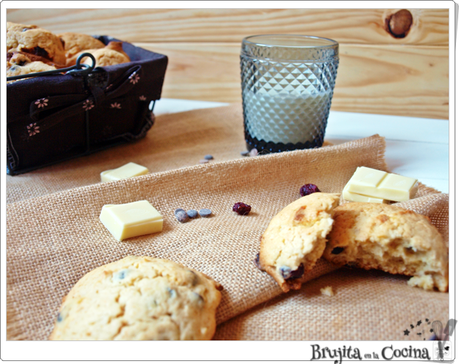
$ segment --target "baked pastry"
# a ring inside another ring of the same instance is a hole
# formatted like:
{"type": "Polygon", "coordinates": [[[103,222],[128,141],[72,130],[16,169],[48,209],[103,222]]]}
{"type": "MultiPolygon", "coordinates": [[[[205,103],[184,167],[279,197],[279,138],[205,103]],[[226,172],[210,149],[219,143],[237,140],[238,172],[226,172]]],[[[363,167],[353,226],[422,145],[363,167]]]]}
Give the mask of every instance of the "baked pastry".
{"type": "Polygon", "coordinates": [[[18,51],[40,56],[56,63],[66,65],[66,60],[64,47],[60,38],[51,32],[33,25],[27,25],[9,22],[7,22],[7,52],[18,51]]]}
{"type": "Polygon", "coordinates": [[[338,204],[340,194],[333,194],[316,192],[298,199],[281,210],[271,221],[261,238],[258,266],[272,276],[284,292],[300,289],[304,279],[305,273],[311,270],[322,255],[326,244],[326,237],[332,228],[333,222],[333,210],[338,204]]]}
{"type": "Polygon", "coordinates": [[[70,59],[80,52],[86,50],[93,50],[102,48],[106,47],[104,43],[90,35],[70,32],[66,32],[57,35],[61,39],[64,46],[66,58],[70,59]]]}
{"type": "MultiPolygon", "coordinates": [[[[89,49],[76,54],[74,57],[68,60],[68,65],[76,63],[76,60],[81,53],[91,53],[94,57],[96,61],[96,67],[101,67],[113,65],[130,62],[130,58],[123,50],[122,46],[122,42],[110,41],[104,48],[94,49],[89,49]]],[[[90,64],[93,62],[88,58],[83,58],[82,62],[86,64],[90,64]]]]}
{"type": "Polygon", "coordinates": [[[168,260],[145,257],[129,256],[118,261],[97,268],[82,277],[64,299],[55,323],[50,339],[56,340],[208,340],[212,338],[216,328],[215,313],[221,298],[220,290],[221,286],[206,275],[168,260]]]}
{"type": "Polygon", "coordinates": [[[332,230],[327,238],[328,242],[323,257],[335,264],[342,265],[348,264],[366,269],[379,269],[394,274],[401,274],[413,276],[407,283],[412,286],[418,286],[426,290],[432,290],[436,287],[443,292],[448,291],[448,249],[441,235],[428,218],[412,211],[406,210],[394,205],[352,202],[337,207],[334,212],[335,223],[332,230]]]}

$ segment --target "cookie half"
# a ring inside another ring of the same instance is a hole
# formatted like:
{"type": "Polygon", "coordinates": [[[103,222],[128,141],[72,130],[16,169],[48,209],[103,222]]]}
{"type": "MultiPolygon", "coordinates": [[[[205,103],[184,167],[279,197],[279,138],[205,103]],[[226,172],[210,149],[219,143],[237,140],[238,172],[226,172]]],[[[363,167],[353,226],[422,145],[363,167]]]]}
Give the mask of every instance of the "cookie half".
{"type": "Polygon", "coordinates": [[[441,235],[426,216],[392,205],[353,202],[342,205],[336,208],[334,217],[335,221],[333,228],[328,237],[328,242],[323,257],[335,264],[341,265],[348,264],[366,269],[379,269],[394,274],[413,276],[407,283],[412,286],[418,286],[426,290],[432,290],[436,287],[443,292],[448,291],[448,249],[441,235]]]}
{"type": "Polygon", "coordinates": [[[35,25],[27,25],[9,22],[7,22],[7,52],[19,51],[43,57],[58,64],[64,65],[66,64],[65,51],[61,40],[58,36],[47,30],[40,28],[35,25]]]}
{"type": "Polygon", "coordinates": [[[78,53],[85,50],[93,49],[97,49],[104,48],[105,44],[99,40],[90,35],[71,32],[65,32],[57,35],[62,41],[67,59],[74,57],[78,53]]]}
{"type": "Polygon", "coordinates": [[[317,260],[322,256],[326,243],[326,237],[333,225],[333,211],[339,201],[339,194],[321,193],[313,193],[297,200],[282,209],[271,221],[261,239],[259,259],[259,268],[264,270],[274,278],[284,292],[301,289],[305,274],[313,268],[317,260]]]}
{"type": "Polygon", "coordinates": [[[97,268],[82,277],[64,299],[58,314],[50,340],[210,340],[214,334],[216,326],[215,313],[221,299],[220,285],[204,274],[168,260],[145,257],[129,256],[118,261],[97,268]]]}

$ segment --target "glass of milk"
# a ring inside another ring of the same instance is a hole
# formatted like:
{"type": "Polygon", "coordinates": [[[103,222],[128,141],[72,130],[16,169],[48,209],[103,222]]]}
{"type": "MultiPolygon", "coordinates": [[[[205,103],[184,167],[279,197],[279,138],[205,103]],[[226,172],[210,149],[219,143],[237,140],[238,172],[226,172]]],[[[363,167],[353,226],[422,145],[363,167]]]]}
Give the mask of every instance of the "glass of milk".
{"type": "Polygon", "coordinates": [[[243,38],[240,59],[245,140],[248,150],[257,149],[259,154],[279,152],[289,150],[313,148],[322,146],[334,89],[339,61],[338,42],[331,39],[302,35],[255,35],[243,38]]]}

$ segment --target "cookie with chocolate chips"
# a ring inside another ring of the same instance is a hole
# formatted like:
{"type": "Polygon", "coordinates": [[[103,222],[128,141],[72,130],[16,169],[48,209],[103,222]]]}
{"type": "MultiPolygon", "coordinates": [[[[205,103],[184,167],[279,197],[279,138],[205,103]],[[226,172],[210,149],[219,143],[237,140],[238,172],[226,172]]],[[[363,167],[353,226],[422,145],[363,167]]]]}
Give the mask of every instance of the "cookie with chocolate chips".
{"type": "Polygon", "coordinates": [[[339,203],[339,194],[323,193],[317,192],[298,199],[281,210],[271,221],[261,238],[261,242],[258,263],[259,268],[265,271],[273,277],[284,292],[300,289],[306,273],[313,268],[317,260],[321,257],[326,245],[326,236],[332,228],[333,222],[333,210],[339,203]]]}
{"type": "Polygon", "coordinates": [[[350,265],[366,269],[379,269],[394,274],[401,274],[413,277],[407,283],[412,286],[417,286],[427,290],[437,289],[444,292],[448,290],[448,248],[440,233],[427,217],[394,205],[352,202],[344,204],[336,208],[334,214],[335,223],[331,232],[327,237],[328,241],[324,254],[324,258],[337,265],[350,265]]]}
{"type": "Polygon", "coordinates": [[[7,22],[7,38],[6,42],[7,46],[7,52],[17,51],[39,56],[61,65],[66,65],[66,60],[64,47],[61,40],[58,36],[47,30],[40,28],[35,25],[27,25],[9,22],[7,22]]]}
{"type": "Polygon", "coordinates": [[[215,313],[221,299],[220,285],[204,274],[168,260],[145,257],[129,256],[118,261],[97,268],[83,276],[64,299],[56,319],[50,340],[211,340],[216,328],[215,313]]]}

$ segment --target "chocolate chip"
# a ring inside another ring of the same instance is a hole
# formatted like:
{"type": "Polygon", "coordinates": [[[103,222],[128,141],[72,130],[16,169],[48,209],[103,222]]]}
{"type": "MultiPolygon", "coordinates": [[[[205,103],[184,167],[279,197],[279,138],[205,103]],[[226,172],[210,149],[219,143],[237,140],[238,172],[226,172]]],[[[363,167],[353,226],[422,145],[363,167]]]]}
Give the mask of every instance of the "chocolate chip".
{"type": "Polygon", "coordinates": [[[213,158],[213,156],[211,155],[206,155],[205,154],[204,159],[208,160],[212,160],[213,158]]]}
{"type": "Polygon", "coordinates": [[[332,250],[331,254],[339,254],[344,251],[344,248],[342,247],[336,247],[332,250]]]}
{"type": "Polygon", "coordinates": [[[199,210],[199,215],[202,217],[209,217],[212,213],[213,212],[209,209],[205,209],[207,208],[199,210]]]}
{"type": "Polygon", "coordinates": [[[188,270],[193,276],[191,283],[192,286],[194,286],[199,283],[199,278],[195,272],[191,270],[188,270]]]}
{"type": "Polygon", "coordinates": [[[63,317],[60,312],[59,312],[57,316],[57,322],[62,322],[63,321],[63,317]]]}
{"type": "Polygon", "coordinates": [[[193,297],[198,304],[201,305],[204,303],[204,298],[199,294],[195,292],[192,292],[193,296],[193,297]]]}
{"type": "Polygon", "coordinates": [[[167,290],[171,298],[175,298],[177,297],[177,293],[174,289],[168,288],[167,289],[167,290]]]}
{"type": "Polygon", "coordinates": [[[260,256],[259,252],[256,256],[255,260],[254,258],[254,263],[258,269],[263,270],[261,266],[259,260],[260,256]]]}
{"type": "Polygon", "coordinates": [[[288,279],[292,279],[301,278],[304,274],[304,264],[303,266],[302,262],[296,270],[293,270],[289,267],[284,266],[280,268],[280,272],[283,278],[287,280],[288,279]]]}
{"type": "Polygon", "coordinates": [[[177,211],[176,209],[175,215],[178,221],[182,223],[188,222],[189,218],[185,210],[179,209],[177,211]]]}
{"type": "Polygon", "coordinates": [[[192,209],[187,211],[186,212],[189,218],[196,218],[198,214],[198,212],[196,210],[192,209]]]}
{"type": "Polygon", "coordinates": [[[281,276],[285,279],[286,279],[290,278],[291,270],[291,268],[284,266],[283,265],[280,269],[281,276]]]}

